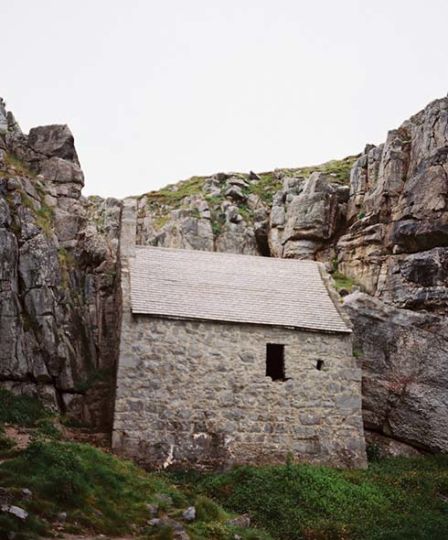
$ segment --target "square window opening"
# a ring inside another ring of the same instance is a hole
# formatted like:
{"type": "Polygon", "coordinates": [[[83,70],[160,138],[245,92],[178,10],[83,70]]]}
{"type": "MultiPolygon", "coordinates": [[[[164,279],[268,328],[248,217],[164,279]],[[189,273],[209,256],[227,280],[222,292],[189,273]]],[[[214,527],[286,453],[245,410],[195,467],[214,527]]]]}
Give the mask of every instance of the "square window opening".
{"type": "Polygon", "coordinates": [[[316,365],[316,369],[318,370],[322,370],[324,366],[324,361],[320,359],[318,361],[317,359],[316,365]]]}
{"type": "Polygon", "coordinates": [[[266,346],[266,376],[271,378],[274,381],[286,381],[285,372],[284,349],[284,345],[280,344],[274,344],[268,343],[266,346]]]}

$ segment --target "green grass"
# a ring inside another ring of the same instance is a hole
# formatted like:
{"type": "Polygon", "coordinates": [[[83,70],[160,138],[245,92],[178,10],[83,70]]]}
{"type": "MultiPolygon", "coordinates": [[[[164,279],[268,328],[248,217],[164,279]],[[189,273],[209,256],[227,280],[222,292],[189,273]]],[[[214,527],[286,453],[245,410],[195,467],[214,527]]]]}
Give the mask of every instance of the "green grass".
{"type": "Polygon", "coordinates": [[[55,419],[33,398],[11,396],[6,390],[0,390],[0,424],[8,422],[26,426],[34,432],[31,444],[24,450],[18,450],[0,427],[0,454],[4,460],[0,465],[0,485],[9,490],[11,503],[26,509],[30,515],[24,522],[0,512],[0,539],[5,531],[16,531],[18,540],[35,538],[39,534],[48,534],[58,512],[67,512],[66,531],[114,535],[136,532],[143,538],[172,538],[172,530],[153,528],[146,525],[149,518],[147,504],[159,504],[159,512],[181,521],[182,511],[192,504],[196,507],[197,519],[185,527],[193,540],[233,540],[235,533],[247,540],[446,540],[448,528],[448,456],[424,456],[413,459],[398,458],[383,460],[374,451],[368,470],[340,470],[303,464],[288,463],[283,466],[239,467],[223,473],[178,472],[174,473],[147,473],[133,464],[90,446],[61,440],[62,434],[55,426],[55,419]],[[256,529],[238,530],[227,523],[234,514],[249,513],[256,529]],[[21,497],[22,488],[30,488],[33,494],[31,500],[21,497]],[[160,495],[169,496],[160,504],[160,495]]]}
{"type": "Polygon", "coordinates": [[[43,231],[46,236],[50,236],[53,230],[54,224],[54,210],[43,202],[43,194],[38,190],[41,201],[40,206],[36,208],[39,203],[30,198],[23,190],[20,190],[21,201],[23,206],[31,212],[35,219],[36,225],[43,231]]]}
{"type": "Polygon", "coordinates": [[[238,204],[239,213],[247,224],[249,224],[254,221],[253,220],[253,211],[243,203],[238,204]]]}
{"type": "MultiPolygon", "coordinates": [[[[189,179],[146,194],[148,207],[163,221],[163,226],[166,222],[167,214],[166,210],[180,208],[185,198],[202,193],[203,188],[206,177],[195,176],[189,179]]],[[[320,165],[305,167],[285,169],[278,170],[286,176],[309,176],[312,172],[319,171],[333,176],[333,181],[337,183],[348,184],[350,176],[350,170],[358,156],[349,156],[341,160],[334,160],[320,165]]],[[[273,195],[282,188],[282,182],[273,172],[260,173],[260,180],[252,183],[245,189],[248,194],[255,193],[268,205],[272,204],[273,195]]],[[[209,204],[213,215],[213,210],[218,208],[225,196],[206,196],[205,197],[209,204]]],[[[241,178],[247,178],[247,175],[236,173],[234,175],[241,178]]]]}
{"type": "Polygon", "coordinates": [[[226,220],[225,215],[221,208],[221,204],[225,199],[224,195],[206,195],[205,198],[209,206],[212,231],[215,238],[219,236],[222,232],[226,220]]]}
{"type": "MultiPolygon", "coordinates": [[[[16,192],[20,195],[20,199],[21,205],[29,211],[32,215],[36,224],[48,238],[52,235],[54,227],[54,209],[45,203],[45,191],[41,183],[37,181],[33,181],[40,200],[35,200],[28,195],[22,187],[17,188],[16,192]]],[[[16,200],[11,191],[6,197],[6,200],[9,206],[13,218],[13,222],[11,228],[16,235],[19,235],[21,230],[21,224],[17,214],[17,205],[16,200]]]]}
{"type": "Polygon", "coordinates": [[[88,445],[54,441],[36,440],[16,458],[8,462],[6,466],[0,465],[0,477],[2,485],[29,488],[35,496],[33,501],[27,505],[27,510],[34,513],[44,522],[53,518],[61,510],[69,511],[69,521],[82,523],[85,528],[104,533],[127,533],[131,523],[143,524],[148,515],[145,505],[157,491],[170,492],[169,488],[159,479],[149,476],[129,462],[121,460],[88,445]],[[41,514],[40,508],[45,509],[41,514]]]}
{"type": "Polygon", "coordinates": [[[180,484],[194,486],[195,490],[213,498],[228,511],[249,512],[255,525],[266,530],[275,538],[281,540],[319,539],[388,540],[441,540],[447,538],[448,522],[448,456],[427,456],[416,459],[392,459],[370,464],[368,471],[346,471],[307,465],[293,465],[266,467],[243,467],[221,474],[197,475],[178,477],[180,484]]]}
{"type": "MultiPolygon", "coordinates": [[[[279,169],[278,172],[285,176],[300,176],[307,177],[314,172],[320,172],[333,176],[332,181],[341,184],[349,184],[351,168],[359,155],[354,156],[349,156],[340,160],[333,160],[319,165],[295,168],[279,169]]],[[[256,194],[268,205],[272,204],[272,200],[275,193],[281,189],[282,183],[273,172],[260,173],[260,181],[250,184],[249,191],[256,194]]]]}
{"type": "Polygon", "coordinates": [[[26,427],[34,427],[38,421],[49,417],[50,414],[37,399],[27,396],[17,396],[6,390],[0,388],[0,424],[8,423],[26,427]]]}
{"type": "MultiPolygon", "coordinates": [[[[13,502],[30,513],[31,519],[15,525],[18,532],[29,534],[31,539],[33,534],[49,532],[51,523],[61,511],[67,512],[66,530],[74,532],[86,531],[111,535],[125,534],[138,530],[148,538],[170,538],[171,530],[160,531],[146,526],[149,517],[148,504],[159,504],[161,512],[179,520],[182,510],[195,503],[197,510],[197,519],[190,527],[193,538],[213,538],[231,540],[236,530],[225,523],[232,516],[216,503],[201,495],[192,499],[171,485],[163,475],[147,473],[130,462],[97,449],[89,445],[37,438],[27,448],[14,458],[0,464],[0,484],[17,494],[18,499],[13,502]],[[30,500],[20,499],[20,489],[27,487],[34,494],[30,500]],[[215,536],[200,536],[200,530],[218,530],[215,536]],[[168,496],[167,502],[160,504],[160,494],[168,496]]],[[[250,538],[247,533],[260,540],[270,538],[264,532],[255,537],[256,531],[249,530],[241,534],[242,538],[250,538]]],[[[0,537],[6,526],[11,527],[11,522],[4,526],[0,520],[0,537]]]]}
{"type": "Polygon", "coordinates": [[[36,219],[36,223],[43,232],[48,236],[50,236],[53,230],[54,222],[54,209],[42,203],[40,208],[35,211],[36,219]]]}
{"type": "Polygon", "coordinates": [[[138,532],[142,538],[172,538],[173,533],[170,527],[163,529],[148,527],[149,513],[148,504],[159,505],[159,516],[167,515],[174,519],[182,521],[181,514],[188,506],[195,505],[198,517],[192,525],[186,525],[193,540],[212,538],[219,540],[232,540],[237,532],[245,540],[269,540],[270,536],[252,529],[241,531],[225,524],[233,515],[205,496],[177,489],[165,475],[145,472],[129,461],[121,459],[87,444],[74,443],[62,440],[63,432],[57,426],[57,417],[49,412],[34,398],[23,396],[15,396],[7,390],[0,389],[0,458],[0,485],[7,490],[10,498],[9,503],[24,508],[30,516],[23,521],[0,511],[0,539],[10,532],[16,532],[16,540],[34,539],[41,535],[48,536],[59,512],[67,512],[65,532],[106,534],[111,536],[138,532]],[[3,427],[6,423],[24,427],[31,436],[31,442],[27,448],[20,450],[13,441],[6,436],[3,427]],[[32,497],[28,499],[22,496],[22,488],[31,489],[32,497]]]}
{"type": "MultiPolygon", "coordinates": [[[[180,209],[184,204],[184,199],[201,193],[205,178],[196,176],[176,184],[169,185],[157,191],[153,191],[145,194],[147,207],[151,213],[153,218],[153,225],[156,230],[162,229],[170,220],[170,211],[174,209],[180,209]]],[[[198,209],[192,209],[190,214],[194,217],[198,217],[198,209]]],[[[146,214],[141,209],[141,217],[146,214]]]]}
{"type": "Polygon", "coordinates": [[[282,185],[282,181],[277,178],[273,173],[269,172],[260,175],[260,180],[256,182],[251,183],[249,187],[249,191],[259,196],[262,201],[271,206],[274,194],[281,189],[282,185]]]}
{"type": "Polygon", "coordinates": [[[205,178],[206,177],[202,177],[195,176],[187,180],[183,181],[176,184],[167,186],[157,191],[153,191],[146,194],[149,206],[156,205],[162,205],[174,208],[178,208],[186,197],[189,197],[201,193],[205,178]]]}
{"type": "Polygon", "coordinates": [[[334,271],[332,275],[333,278],[335,283],[335,286],[338,291],[342,289],[346,289],[349,292],[351,292],[353,288],[356,284],[354,280],[338,271],[334,271]]]}
{"type": "Polygon", "coordinates": [[[303,167],[296,170],[301,174],[307,176],[313,172],[320,172],[331,175],[334,181],[341,184],[349,184],[350,178],[350,172],[353,165],[360,156],[359,154],[357,155],[349,156],[340,160],[332,160],[317,166],[303,167]]]}
{"type": "Polygon", "coordinates": [[[158,230],[162,229],[170,220],[170,215],[168,214],[164,214],[160,215],[156,215],[153,220],[153,224],[155,229],[158,230]]]}
{"type": "Polygon", "coordinates": [[[5,153],[4,161],[7,167],[14,169],[17,174],[21,176],[35,177],[36,173],[31,170],[28,165],[17,156],[11,153],[5,153]]]}

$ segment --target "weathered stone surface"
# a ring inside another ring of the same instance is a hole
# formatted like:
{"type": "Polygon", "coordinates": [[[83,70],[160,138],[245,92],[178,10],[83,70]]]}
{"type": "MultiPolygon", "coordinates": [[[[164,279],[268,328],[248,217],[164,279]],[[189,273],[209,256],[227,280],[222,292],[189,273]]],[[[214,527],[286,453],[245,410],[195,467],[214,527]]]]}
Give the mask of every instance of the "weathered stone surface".
{"type": "Polygon", "coordinates": [[[7,115],[5,104],[3,99],[1,97],[0,99],[0,131],[7,131],[8,128],[7,115]]]}
{"type": "MultiPolygon", "coordinates": [[[[219,173],[211,177],[205,178],[198,194],[186,196],[179,203],[174,195],[172,203],[149,193],[137,200],[137,244],[187,249],[196,249],[210,251],[226,251],[236,253],[267,255],[267,239],[268,209],[256,195],[247,195],[244,191],[250,182],[240,177],[219,173]],[[254,221],[248,218],[253,215],[254,221]]],[[[176,194],[176,187],[171,190],[176,194]]]]}
{"type": "Polygon", "coordinates": [[[19,393],[38,395],[51,407],[75,416],[101,429],[110,428],[113,404],[113,381],[117,351],[119,310],[117,251],[121,206],[119,201],[85,200],[80,197],[83,177],[77,158],[72,135],[67,126],[49,126],[32,130],[29,136],[24,136],[9,120],[8,131],[0,137],[0,146],[7,157],[0,165],[0,377],[4,387],[19,393]]]}
{"type": "Polygon", "coordinates": [[[322,173],[316,172],[311,174],[307,180],[300,178],[288,178],[284,181],[283,190],[276,194],[271,213],[269,240],[271,252],[278,257],[305,258],[316,258],[317,253],[335,234],[340,217],[338,190],[330,182],[331,178],[322,173]]]}
{"type": "Polygon", "coordinates": [[[8,513],[23,521],[24,520],[28,517],[28,512],[20,507],[13,505],[2,505],[1,507],[1,511],[4,512],[8,513]]]}
{"type": "Polygon", "coordinates": [[[420,456],[422,453],[414,447],[408,444],[398,441],[391,437],[372,431],[366,430],[365,434],[368,454],[373,458],[403,457],[414,458],[420,456]]]}
{"type": "MultiPolygon", "coordinates": [[[[350,197],[347,214],[350,226],[347,232],[339,241],[337,246],[340,269],[358,280],[368,292],[403,306],[402,295],[406,296],[405,306],[420,309],[432,309],[446,305],[446,287],[440,283],[438,291],[433,290],[434,285],[420,283],[419,287],[409,283],[405,275],[395,276],[397,266],[419,266],[423,256],[429,265],[437,265],[448,245],[448,209],[447,205],[448,185],[448,97],[431,103],[422,111],[404,123],[399,129],[389,132],[386,143],[379,147],[368,147],[352,169],[350,197]],[[424,295],[428,295],[428,302],[422,301],[424,295]],[[414,294],[414,306],[410,295],[414,294]],[[413,254],[420,253],[417,258],[413,254]]],[[[442,263],[438,272],[442,282],[446,273],[442,263]]]]}
{"type": "Polygon", "coordinates": [[[67,125],[50,125],[48,126],[43,126],[31,129],[28,138],[28,145],[35,151],[48,157],[58,157],[69,161],[78,162],[76,151],[74,145],[74,138],[70,130],[67,125]]]}
{"type": "Polygon", "coordinates": [[[248,514],[243,514],[239,516],[238,516],[227,521],[226,524],[229,526],[241,528],[246,528],[250,527],[251,521],[250,515],[248,514]]]}
{"type": "Polygon", "coordinates": [[[210,219],[210,211],[206,200],[200,196],[187,197],[183,202],[183,207],[172,209],[167,209],[166,213],[158,214],[151,212],[147,197],[144,196],[137,201],[138,224],[137,229],[138,244],[187,249],[213,250],[213,234],[210,219]]]}
{"type": "Polygon", "coordinates": [[[363,413],[366,428],[415,446],[435,451],[448,451],[448,329],[446,318],[392,307],[363,293],[356,293],[344,298],[344,305],[354,325],[354,350],[362,358],[363,374],[363,413]]]}

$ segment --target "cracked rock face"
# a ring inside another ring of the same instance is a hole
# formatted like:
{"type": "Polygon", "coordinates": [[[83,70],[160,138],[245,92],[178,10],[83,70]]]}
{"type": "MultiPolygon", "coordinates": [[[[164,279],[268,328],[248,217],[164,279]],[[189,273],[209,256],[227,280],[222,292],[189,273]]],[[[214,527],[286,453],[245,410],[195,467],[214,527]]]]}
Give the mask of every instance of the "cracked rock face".
{"type": "Polygon", "coordinates": [[[448,98],[433,102],[397,129],[390,132],[384,145],[367,148],[352,169],[347,215],[348,227],[336,244],[339,266],[344,273],[354,277],[373,298],[365,296],[345,301],[355,329],[355,338],[362,353],[364,369],[363,389],[365,426],[381,434],[433,451],[447,451],[448,381],[446,377],[448,357],[446,322],[448,304],[448,98]]]}
{"type": "Polygon", "coordinates": [[[67,126],[45,126],[31,130],[30,136],[24,136],[2,107],[0,111],[0,311],[0,380],[2,385],[17,392],[39,396],[52,408],[86,422],[98,429],[109,429],[113,404],[113,385],[118,339],[117,331],[119,311],[117,251],[121,204],[118,200],[82,199],[83,177],[74,146],[73,136],[67,126]]]}
{"type": "Polygon", "coordinates": [[[335,235],[345,208],[340,202],[342,188],[331,184],[331,177],[323,173],[314,172],[307,179],[301,178],[285,178],[283,185],[283,189],[275,195],[271,214],[269,238],[270,249],[274,256],[281,257],[305,259],[309,258],[314,259],[318,258],[318,252],[328,245],[335,235]]]}
{"type": "Polygon", "coordinates": [[[397,129],[390,132],[385,144],[377,148],[369,148],[355,165],[352,171],[348,217],[350,226],[338,243],[338,253],[340,268],[347,274],[355,277],[365,287],[366,291],[398,306],[406,308],[434,310],[445,314],[448,298],[448,269],[446,261],[448,242],[448,98],[433,102],[397,129]]]}
{"type": "Polygon", "coordinates": [[[355,350],[362,360],[363,372],[363,415],[366,428],[407,443],[436,452],[445,451],[448,447],[448,338],[448,326],[445,318],[430,314],[395,308],[363,293],[356,293],[346,297],[344,305],[354,324],[355,350]]]}

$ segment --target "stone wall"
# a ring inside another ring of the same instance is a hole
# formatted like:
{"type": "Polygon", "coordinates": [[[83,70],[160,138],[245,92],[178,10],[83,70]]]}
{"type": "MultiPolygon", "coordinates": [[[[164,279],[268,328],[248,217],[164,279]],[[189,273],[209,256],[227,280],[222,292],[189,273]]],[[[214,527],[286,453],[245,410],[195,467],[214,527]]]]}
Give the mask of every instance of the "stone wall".
{"type": "Polygon", "coordinates": [[[366,464],[361,409],[361,372],[351,354],[351,335],[325,334],[256,325],[185,321],[123,314],[123,321],[113,440],[114,450],[150,467],[189,466],[204,468],[223,467],[238,463],[284,463],[290,457],[296,460],[342,466],[362,467],[366,464]],[[284,343],[286,381],[273,381],[266,375],[266,343],[284,343]],[[322,370],[316,368],[317,360],[324,360],[322,370]]]}

